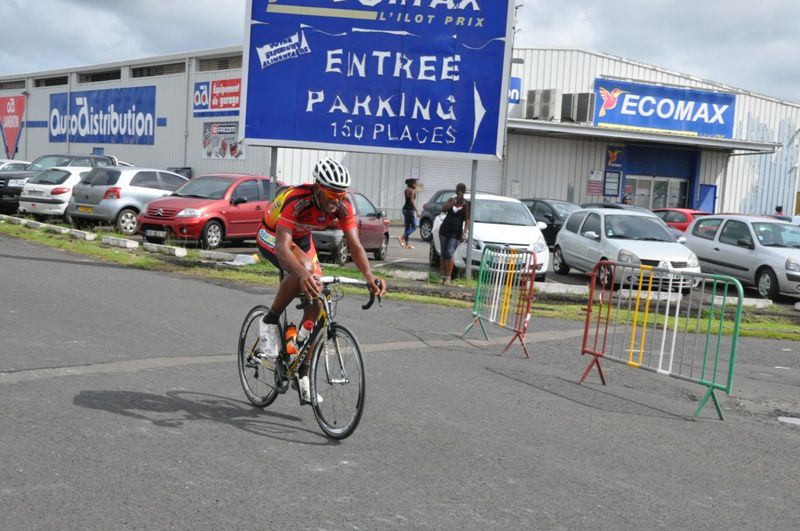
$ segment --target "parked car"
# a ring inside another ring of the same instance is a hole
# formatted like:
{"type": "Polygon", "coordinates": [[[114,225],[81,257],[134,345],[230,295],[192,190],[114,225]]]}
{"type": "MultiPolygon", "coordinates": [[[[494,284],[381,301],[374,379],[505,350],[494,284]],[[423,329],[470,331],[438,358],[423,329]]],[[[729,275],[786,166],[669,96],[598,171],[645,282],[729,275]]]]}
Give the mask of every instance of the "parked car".
{"type": "Polygon", "coordinates": [[[767,217],[740,215],[711,215],[694,220],[686,232],[686,246],[698,255],[703,272],[728,275],[738,279],[747,285],[754,285],[762,298],[774,299],[779,293],[800,294],[800,227],[767,217]]]}
{"type": "Polygon", "coordinates": [[[8,159],[0,159],[0,171],[15,171],[26,170],[30,163],[29,161],[14,160],[8,159]]]}
{"type": "Polygon", "coordinates": [[[119,161],[115,158],[110,156],[78,155],[44,155],[35,159],[24,170],[8,171],[0,172],[0,211],[11,212],[16,211],[19,205],[19,196],[25,183],[36,174],[45,169],[52,167],[92,167],[114,165],[119,161]]]}
{"type": "MultiPolygon", "coordinates": [[[[518,249],[531,250],[536,254],[537,269],[536,280],[541,281],[545,280],[549,264],[549,252],[542,230],[546,225],[542,222],[537,222],[527,207],[517,199],[478,192],[476,196],[476,202],[473,211],[473,237],[472,264],[478,270],[483,250],[487,245],[504,246],[518,249]]],[[[445,216],[441,214],[434,220],[429,255],[430,265],[436,267],[439,263],[441,252],[439,237],[439,229],[445,216]]],[[[454,257],[454,264],[457,269],[466,269],[467,241],[458,245],[454,257]]],[[[471,194],[466,194],[466,199],[471,200],[471,194]]]]}
{"type": "Polygon", "coordinates": [[[138,217],[139,231],[147,242],[162,243],[167,239],[176,240],[198,241],[201,246],[207,249],[219,248],[225,240],[238,241],[256,238],[259,224],[267,209],[271,198],[269,194],[270,178],[246,174],[214,174],[196,177],[190,180],[180,177],[186,182],[168,197],[156,199],[150,202],[138,217]]]}
{"type": "MultiPolygon", "coordinates": [[[[348,197],[355,210],[357,222],[357,227],[360,243],[365,250],[373,253],[375,260],[386,260],[389,238],[389,222],[384,211],[378,210],[368,198],[359,192],[348,192],[348,197]]],[[[323,231],[312,231],[312,235],[315,246],[319,253],[328,254],[333,262],[343,266],[351,257],[347,243],[337,221],[335,221],[323,231]]]]}
{"type": "MultiPolygon", "coordinates": [[[[623,264],[647,265],[666,268],[681,272],[697,273],[701,271],[697,256],[690,249],[675,241],[661,220],[652,213],[618,209],[591,208],[574,211],[557,236],[553,260],[554,270],[560,274],[566,274],[572,269],[584,272],[591,272],[599,261],[610,260],[623,264]]],[[[687,282],[683,289],[691,289],[691,282],[687,282]]],[[[600,274],[609,274],[604,269],[600,274]]]]}
{"type": "Polygon", "coordinates": [[[577,204],[559,200],[550,199],[530,198],[532,199],[520,199],[529,209],[537,221],[545,223],[548,226],[542,231],[549,247],[554,247],[556,237],[564,222],[570,213],[580,208],[577,204]]]}
{"type": "Polygon", "coordinates": [[[185,177],[163,170],[121,166],[94,167],[73,189],[73,194],[66,211],[76,226],[100,222],[113,224],[118,232],[127,235],[137,234],[138,228],[137,216],[150,201],[169,194],[188,181],[185,177]]]}
{"type": "Polygon", "coordinates": [[[652,211],[669,226],[684,233],[691,222],[695,219],[702,216],[706,216],[711,213],[699,210],[682,208],[660,208],[652,211]]]}
{"type": "Polygon", "coordinates": [[[425,242],[430,242],[432,238],[432,230],[434,221],[441,212],[444,205],[450,198],[455,197],[455,188],[439,190],[434,193],[430,200],[423,205],[419,221],[419,228],[420,236],[425,242]]]}
{"type": "Polygon", "coordinates": [[[62,217],[66,223],[71,223],[71,217],[66,212],[69,200],[72,195],[73,187],[93,169],[89,167],[56,167],[43,170],[26,182],[19,198],[19,211],[29,213],[38,219],[43,219],[48,216],[62,217]]]}

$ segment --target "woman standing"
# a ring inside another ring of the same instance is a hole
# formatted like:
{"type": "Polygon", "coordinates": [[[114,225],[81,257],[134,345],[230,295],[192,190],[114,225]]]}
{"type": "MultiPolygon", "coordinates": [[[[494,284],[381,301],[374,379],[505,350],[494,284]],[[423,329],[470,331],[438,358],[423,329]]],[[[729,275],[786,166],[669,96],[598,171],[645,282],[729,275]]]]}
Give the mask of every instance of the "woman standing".
{"type": "Polygon", "coordinates": [[[451,278],[454,267],[454,254],[458,244],[466,239],[466,229],[469,225],[470,213],[470,203],[463,198],[467,187],[462,182],[456,185],[456,196],[448,200],[442,209],[446,215],[439,229],[441,256],[440,262],[443,284],[451,284],[451,278]]]}
{"type": "Polygon", "coordinates": [[[402,209],[405,229],[403,235],[398,238],[402,247],[408,249],[414,249],[409,243],[409,237],[417,228],[416,220],[418,216],[416,204],[417,190],[416,191],[417,178],[410,178],[405,181],[407,187],[404,191],[404,203],[402,209]]]}

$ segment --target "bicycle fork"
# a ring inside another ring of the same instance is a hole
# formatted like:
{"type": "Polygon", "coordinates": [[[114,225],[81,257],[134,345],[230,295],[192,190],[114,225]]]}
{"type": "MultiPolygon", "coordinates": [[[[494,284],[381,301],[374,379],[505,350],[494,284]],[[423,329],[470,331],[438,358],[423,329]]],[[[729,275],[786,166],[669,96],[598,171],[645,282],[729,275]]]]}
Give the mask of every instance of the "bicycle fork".
{"type": "Polygon", "coordinates": [[[345,365],[342,358],[341,351],[338,340],[338,337],[334,333],[332,341],[325,341],[324,346],[324,357],[326,373],[326,377],[328,384],[349,384],[349,379],[345,365]],[[336,371],[332,366],[332,357],[328,350],[329,346],[332,342],[333,344],[339,364],[339,374],[340,378],[334,378],[331,373],[336,371]]]}

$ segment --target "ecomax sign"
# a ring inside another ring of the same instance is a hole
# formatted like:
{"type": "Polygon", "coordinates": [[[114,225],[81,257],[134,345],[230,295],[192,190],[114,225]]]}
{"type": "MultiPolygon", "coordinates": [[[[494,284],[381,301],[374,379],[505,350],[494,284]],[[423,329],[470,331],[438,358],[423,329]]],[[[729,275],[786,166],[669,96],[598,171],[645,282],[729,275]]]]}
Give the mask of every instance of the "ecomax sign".
{"type": "Polygon", "coordinates": [[[499,0],[249,0],[247,10],[247,24],[245,52],[244,109],[241,119],[245,139],[251,144],[319,149],[441,156],[479,160],[496,160],[501,157],[510,64],[513,2],[499,0]]]}

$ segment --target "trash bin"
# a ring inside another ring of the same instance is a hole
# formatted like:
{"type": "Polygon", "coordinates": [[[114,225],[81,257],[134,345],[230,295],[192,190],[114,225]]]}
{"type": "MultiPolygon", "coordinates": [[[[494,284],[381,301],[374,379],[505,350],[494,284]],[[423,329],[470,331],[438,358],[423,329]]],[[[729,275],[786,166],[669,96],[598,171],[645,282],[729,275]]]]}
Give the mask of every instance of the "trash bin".
{"type": "Polygon", "coordinates": [[[168,167],[167,170],[178,174],[190,179],[192,178],[192,171],[191,167],[168,167]]]}

